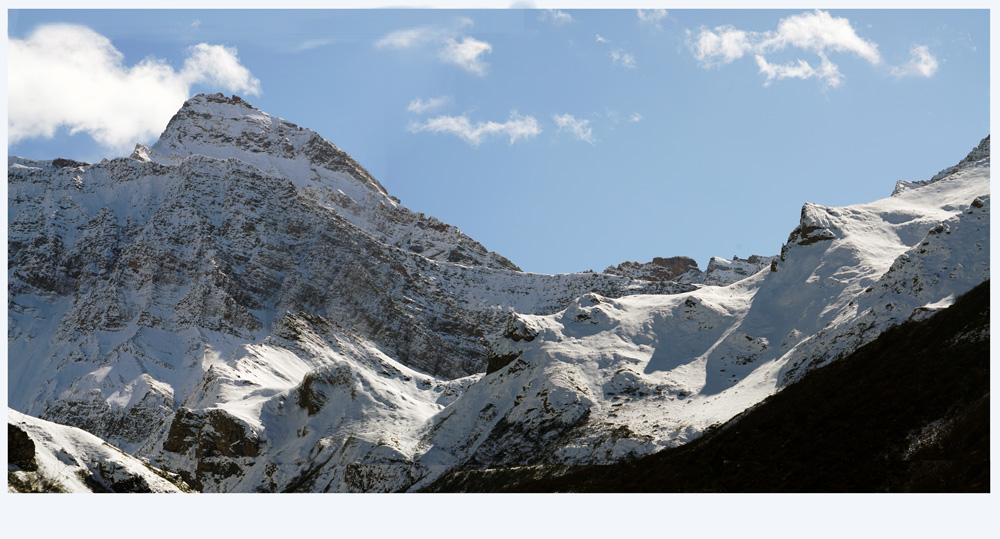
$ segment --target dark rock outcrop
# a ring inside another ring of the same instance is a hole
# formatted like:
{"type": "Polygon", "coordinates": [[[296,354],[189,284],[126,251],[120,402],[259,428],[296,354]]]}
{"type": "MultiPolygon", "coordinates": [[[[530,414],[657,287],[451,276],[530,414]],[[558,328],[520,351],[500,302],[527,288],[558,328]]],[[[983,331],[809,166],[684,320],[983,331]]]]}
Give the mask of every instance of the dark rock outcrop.
{"type": "Polygon", "coordinates": [[[13,424],[8,423],[8,463],[22,470],[29,471],[33,471],[37,470],[38,466],[35,460],[35,445],[33,441],[24,430],[13,424]]]}
{"type": "Polygon", "coordinates": [[[83,167],[90,166],[90,163],[82,162],[64,158],[57,158],[52,161],[53,166],[61,168],[70,168],[83,167]]]}
{"type": "Polygon", "coordinates": [[[627,261],[615,266],[610,266],[604,270],[605,274],[619,275],[648,281],[671,281],[683,274],[693,270],[698,271],[698,265],[696,261],[687,256],[676,256],[667,258],[659,257],[654,257],[651,262],[642,263],[627,261]]]}
{"type": "Polygon", "coordinates": [[[204,413],[194,412],[182,407],[176,414],[170,426],[167,438],[162,445],[164,450],[193,458],[198,462],[195,471],[177,470],[183,481],[202,491],[206,480],[219,481],[242,473],[247,465],[252,464],[252,459],[258,456],[262,443],[256,434],[245,424],[222,410],[214,409],[204,413]]]}

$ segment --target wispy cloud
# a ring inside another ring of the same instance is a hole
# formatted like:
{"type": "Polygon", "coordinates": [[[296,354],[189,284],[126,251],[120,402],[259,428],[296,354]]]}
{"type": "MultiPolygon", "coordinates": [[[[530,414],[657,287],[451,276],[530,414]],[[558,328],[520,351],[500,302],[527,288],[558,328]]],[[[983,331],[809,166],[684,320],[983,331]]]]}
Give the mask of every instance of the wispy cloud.
{"type": "Polygon", "coordinates": [[[384,36],[375,43],[376,48],[383,49],[403,49],[443,40],[445,37],[445,31],[437,27],[423,26],[411,28],[396,30],[384,36]]]}
{"type": "Polygon", "coordinates": [[[429,119],[422,123],[410,123],[409,130],[414,133],[426,132],[452,134],[461,138],[475,147],[488,138],[499,136],[507,136],[511,145],[518,140],[531,138],[538,135],[541,131],[535,118],[531,116],[521,116],[516,111],[512,111],[507,121],[502,123],[492,121],[472,123],[466,115],[454,116],[440,116],[429,119]]]}
{"type": "Polygon", "coordinates": [[[753,55],[762,74],[766,76],[765,86],[776,79],[791,78],[816,78],[822,80],[827,86],[834,87],[840,84],[843,78],[836,64],[831,62],[828,55],[832,52],[854,54],[866,60],[873,65],[879,65],[882,61],[876,43],[860,38],[847,18],[833,17],[827,12],[817,10],[780,19],[776,31],[757,32],[741,30],[729,25],[709,29],[702,27],[693,39],[689,31],[689,45],[695,58],[705,67],[713,67],[730,63],[746,55],[753,55]],[[769,63],[765,55],[787,49],[792,48],[815,53],[821,61],[816,67],[802,59],[788,64],[769,63]]]}
{"type": "Polygon", "coordinates": [[[666,9],[655,9],[649,10],[637,9],[637,17],[641,23],[651,25],[656,28],[662,30],[662,27],[660,21],[667,16],[668,13],[666,9]]]}
{"type": "MultiPolygon", "coordinates": [[[[632,54],[619,47],[617,47],[610,50],[609,53],[613,64],[619,65],[629,69],[635,69],[637,66],[636,60],[632,54]]],[[[603,44],[609,44],[613,42],[609,39],[605,38],[599,34],[596,34],[596,42],[603,44]]]]}
{"type": "Polygon", "coordinates": [[[448,37],[444,43],[444,47],[439,53],[442,61],[453,64],[469,72],[479,76],[485,76],[489,65],[480,58],[484,54],[489,53],[493,50],[489,43],[466,36],[459,41],[448,37]]]}
{"type": "Polygon", "coordinates": [[[197,30],[202,25],[202,21],[199,19],[194,19],[190,24],[190,28],[197,30]]]}
{"type": "Polygon", "coordinates": [[[423,114],[440,110],[442,108],[451,102],[451,96],[439,96],[441,97],[430,98],[425,101],[419,98],[412,100],[407,108],[408,111],[418,114],[423,114]]]}
{"type": "Polygon", "coordinates": [[[297,45],[290,50],[293,52],[300,52],[314,49],[334,44],[338,40],[330,38],[325,39],[314,39],[305,41],[297,45]]]}
{"type": "Polygon", "coordinates": [[[911,58],[909,62],[899,67],[893,67],[891,71],[894,76],[898,78],[913,76],[930,77],[934,75],[938,68],[938,63],[936,59],[930,52],[928,46],[918,45],[911,48],[910,53],[911,58]]]}
{"type": "Polygon", "coordinates": [[[761,54],[755,57],[760,73],[766,76],[764,86],[769,86],[774,79],[797,78],[801,79],[818,78],[824,80],[830,86],[838,86],[843,78],[837,66],[831,63],[824,54],[819,54],[821,61],[819,67],[815,68],[803,60],[787,64],[769,64],[761,54]]]}
{"type": "Polygon", "coordinates": [[[635,123],[641,121],[643,118],[643,116],[637,112],[634,112],[631,116],[629,121],[635,123]]]}
{"type": "Polygon", "coordinates": [[[589,144],[594,145],[595,141],[592,130],[589,126],[589,120],[578,119],[569,113],[560,115],[554,115],[553,119],[556,123],[560,131],[570,131],[576,138],[589,144]]]}
{"type": "Polygon", "coordinates": [[[8,38],[8,106],[9,144],[35,137],[51,138],[59,128],[66,127],[73,133],[85,132],[110,151],[126,151],[137,142],[145,142],[160,133],[167,122],[190,94],[192,85],[201,84],[216,90],[224,90],[253,95],[260,93],[260,81],[238,60],[237,49],[204,43],[189,47],[183,67],[178,72],[163,60],[149,57],[130,67],[125,65],[124,56],[108,38],[85,26],[64,24],[41,25],[25,39],[8,38]]]}
{"type": "MultiPolygon", "coordinates": [[[[443,62],[455,65],[470,73],[480,76],[485,76],[489,66],[481,57],[492,51],[492,46],[487,42],[468,36],[461,36],[456,29],[437,26],[422,26],[412,28],[396,30],[380,38],[375,44],[376,49],[404,49],[425,46],[437,48],[439,59],[443,62]]],[[[457,28],[472,27],[472,19],[461,18],[457,28]]]]}
{"type": "Polygon", "coordinates": [[[610,51],[611,58],[613,63],[629,69],[636,69],[637,64],[633,55],[624,51],[623,49],[617,48],[610,51]]]}
{"type": "Polygon", "coordinates": [[[569,13],[555,9],[548,9],[543,11],[539,18],[542,21],[548,21],[555,25],[561,25],[570,23],[574,21],[573,17],[569,13]]]}

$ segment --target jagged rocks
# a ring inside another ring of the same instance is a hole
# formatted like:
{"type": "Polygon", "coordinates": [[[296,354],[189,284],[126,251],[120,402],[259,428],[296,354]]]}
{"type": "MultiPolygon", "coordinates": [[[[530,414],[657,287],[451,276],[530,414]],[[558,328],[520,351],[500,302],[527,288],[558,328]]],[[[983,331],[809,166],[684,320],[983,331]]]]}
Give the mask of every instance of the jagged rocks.
{"type": "Polygon", "coordinates": [[[12,423],[8,423],[8,464],[26,471],[33,471],[37,470],[38,466],[35,460],[35,444],[24,430],[12,423]]]}
{"type": "Polygon", "coordinates": [[[503,368],[520,357],[523,351],[517,343],[528,343],[534,340],[538,335],[539,330],[528,318],[511,311],[508,316],[505,328],[500,334],[487,339],[487,367],[486,374],[490,374],[503,368]]]}
{"type": "Polygon", "coordinates": [[[312,372],[306,375],[294,392],[295,401],[298,406],[306,410],[309,416],[317,415],[330,398],[324,389],[328,391],[331,387],[336,391],[346,391],[350,393],[352,399],[357,398],[356,391],[353,387],[353,377],[350,369],[342,366],[324,370],[312,372]]]}
{"type": "Polygon", "coordinates": [[[64,158],[57,158],[52,161],[53,166],[61,168],[70,168],[85,167],[90,166],[90,163],[82,162],[64,158]]]}
{"type": "Polygon", "coordinates": [[[776,270],[775,263],[778,256],[768,256],[752,255],[745,260],[735,256],[730,260],[717,257],[713,257],[710,261],[703,277],[702,283],[706,285],[726,286],[739,281],[755,274],[766,267],[770,267],[772,271],[776,270]]]}
{"type": "Polygon", "coordinates": [[[828,212],[833,210],[816,204],[806,203],[801,210],[800,223],[789,236],[787,243],[794,243],[801,246],[805,246],[822,241],[832,240],[837,237],[831,228],[828,212]]]}
{"type": "Polygon", "coordinates": [[[751,255],[747,260],[735,256],[730,260],[713,256],[704,272],[700,270],[696,261],[690,258],[682,256],[667,258],[655,257],[652,262],[645,263],[625,262],[616,266],[611,266],[604,270],[605,274],[622,275],[630,278],[658,282],[668,281],[689,284],[700,284],[714,286],[726,286],[743,279],[770,265],[776,256],[751,255]]]}
{"type": "Polygon", "coordinates": [[[199,456],[211,457],[215,456],[234,457],[256,457],[260,446],[260,440],[245,424],[237,420],[222,410],[210,410],[204,414],[199,414],[182,407],[177,412],[171,424],[169,433],[163,445],[165,450],[177,453],[186,452],[193,448],[197,449],[199,456]]]}
{"type": "Polygon", "coordinates": [[[258,454],[262,443],[257,434],[243,422],[233,417],[224,411],[216,409],[201,413],[181,408],[175,415],[163,444],[163,450],[183,455],[194,460],[197,464],[193,471],[181,469],[177,471],[185,481],[200,490],[204,488],[206,481],[220,482],[228,478],[241,474],[258,454]]]}
{"type": "Polygon", "coordinates": [[[602,273],[625,276],[630,278],[651,281],[670,281],[690,271],[699,272],[697,261],[685,256],[677,256],[669,258],[655,257],[651,262],[641,263],[627,261],[615,266],[610,266],[602,273]]]}

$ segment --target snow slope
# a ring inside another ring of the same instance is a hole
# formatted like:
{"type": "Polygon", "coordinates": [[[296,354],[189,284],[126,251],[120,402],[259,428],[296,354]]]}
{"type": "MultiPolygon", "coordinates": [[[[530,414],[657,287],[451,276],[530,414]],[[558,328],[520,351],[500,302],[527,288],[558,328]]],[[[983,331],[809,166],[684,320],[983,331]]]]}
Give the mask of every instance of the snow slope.
{"type": "Polygon", "coordinates": [[[163,493],[189,491],[188,487],[178,478],[161,470],[157,470],[111,446],[99,438],[78,428],[63,426],[22,414],[8,408],[8,491],[13,492],[153,492],[163,493]]]}

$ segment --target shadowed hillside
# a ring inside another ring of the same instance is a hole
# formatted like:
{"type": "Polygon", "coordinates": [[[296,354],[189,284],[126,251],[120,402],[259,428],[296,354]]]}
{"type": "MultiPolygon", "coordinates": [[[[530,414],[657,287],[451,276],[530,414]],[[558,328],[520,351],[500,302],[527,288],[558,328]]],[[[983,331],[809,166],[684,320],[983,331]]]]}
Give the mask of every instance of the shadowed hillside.
{"type": "Polygon", "coordinates": [[[689,444],[633,461],[609,466],[577,467],[571,472],[553,468],[456,472],[442,477],[431,490],[546,492],[989,492],[989,280],[958,299],[954,305],[925,320],[898,325],[850,356],[817,370],[738,417],[689,444]]]}

